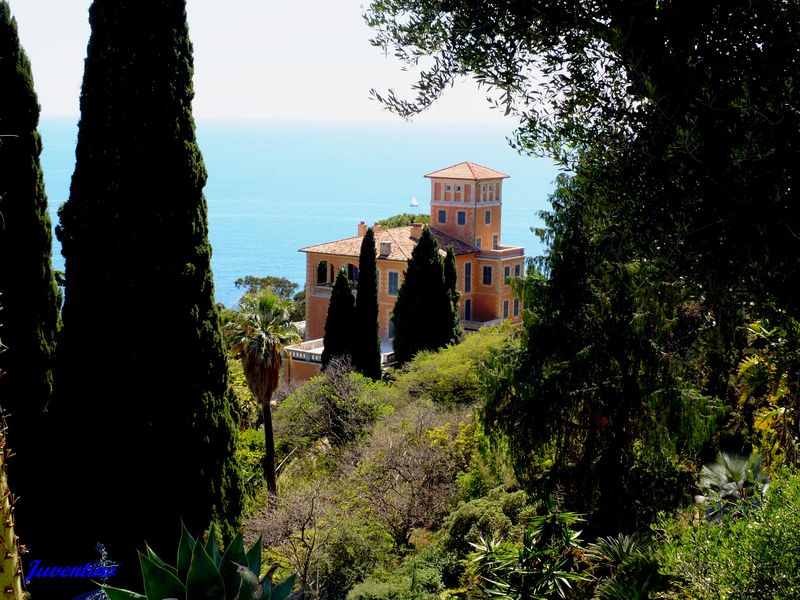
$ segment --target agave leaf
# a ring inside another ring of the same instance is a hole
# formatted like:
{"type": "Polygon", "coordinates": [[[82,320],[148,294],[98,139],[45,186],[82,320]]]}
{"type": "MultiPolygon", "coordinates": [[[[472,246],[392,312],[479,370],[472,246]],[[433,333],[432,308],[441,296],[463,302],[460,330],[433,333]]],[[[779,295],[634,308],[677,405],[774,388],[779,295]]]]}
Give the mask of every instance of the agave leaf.
{"type": "Polygon", "coordinates": [[[217,538],[216,526],[212,524],[208,534],[208,538],[205,549],[210,558],[212,559],[215,565],[220,566],[221,555],[217,538]]]}
{"type": "Polygon", "coordinates": [[[246,557],[241,532],[230,542],[221,559],[219,569],[225,583],[225,587],[227,592],[227,600],[233,600],[237,592],[240,589],[241,577],[237,567],[246,563],[246,557]]]}
{"type": "Polygon", "coordinates": [[[295,575],[291,575],[278,585],[272,587],[271,600],[285,600],[291,594],[295,581],[295,575]]]}
{"type": "Polygon", "coordinates": [[[174,567],[164,562],[152,549],[149,545],[145,544],[147,555],[150,559],[161,567],[168,570],[177,576],[177,569],[174,567]]]}
{"type": "Polygon", "coordinates": [[[247,565],[252,572],[259,578],[261,574],[262,537],[261,535],[258,540],[253,545],[246,553],[247,565]]]}
{"type": "Polygon", "coordinates": [[[147,597],[137,593],[127,590],[106,586],[100,586],[105,593],[109,600],[147,600],[147,597]]]}
{"type": "Polygon", "coordinates": [[[183,522],[181,522],[181,535],[178,547],[177,564],[177,575],[180,580],[185,582],[190,567],[192,554],[194,548],[196,544],[195,540],[186,528],[183,522]]]}
{"type": "Polygon", "coordinates": [[[184,586],[170,569],[163,567],[151,558],[140,553],[140,562],[144,583],[145,593],[148,598],[156,598],[160,599],[169,598],[174,598],[183,599],[187,595],[184,586]]]}
{"type": "Polygon", "coordinates": [[[237,600],[257,600],[268,597],[262,596],[262,586],[259,582],[258,578],[248,567],[241,565],[237,565],[237,571],[240,577],[241,582],[238,593],[237,600]]]}
{"type": "Polygon", "coordinates": [[[197,543],[194,548],[191,563],[186,582],[186,600],[221,600],[225,598],[225,584],[217,566],[201,543],[197,543]]]}

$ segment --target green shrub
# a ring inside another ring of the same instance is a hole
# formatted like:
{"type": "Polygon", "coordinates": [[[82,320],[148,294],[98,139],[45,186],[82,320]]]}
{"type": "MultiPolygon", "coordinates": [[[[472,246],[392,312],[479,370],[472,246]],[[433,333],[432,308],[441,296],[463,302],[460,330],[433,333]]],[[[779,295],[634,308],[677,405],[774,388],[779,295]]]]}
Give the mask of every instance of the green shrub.
{"type": "Polygon", "coordinates": [[[796,470],[773,473],[773,481],[763,505],[747,511],[725,515],[717,522],[709,522],[700,516],[696,508],[678,517],[662,520],[658,527],[665,539],[661,552],[662,572],[673,579],[672,589],[664,598],[723,599],[752,600],[800,598],[800,476],[796,470]]]}
{"type": "Polygon", "coordinates": [[[492,350],[500,346],[512,331],[511,327],[505,325],[498,327],[486,328],[472,334],[468,334],[462,342],[435,352],[421,351],[395,375],[395,384],[398,390],[413,398],[424,397],[441,404],[462,403],[478,403],[482,400],[479,373],[480,365],[490,358],[492,350]]]}
{"type": "Polygon", "coordinates": [[[343,447],[356,440],[382,414],[393,409],[385,403],[383,391],[387,384],[375,382],[354,371],[329,367],[326,373],[313,378],[291,391],[283,398],[279,400],[273,419],[276,439],[284,455],[297,447],[307,447],[324,438],[334,447],[343,447]]]}

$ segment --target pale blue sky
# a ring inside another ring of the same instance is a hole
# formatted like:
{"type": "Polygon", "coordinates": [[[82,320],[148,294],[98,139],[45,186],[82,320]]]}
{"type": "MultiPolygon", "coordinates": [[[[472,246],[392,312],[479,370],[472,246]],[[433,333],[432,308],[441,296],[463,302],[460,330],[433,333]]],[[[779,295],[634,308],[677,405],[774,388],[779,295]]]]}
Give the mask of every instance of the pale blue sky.
{"type": "MultiPolygon", "coordinates": [[[[411,74],[401,72],[399,63],[368,43],[370,31],[362,19],[362,0],[187,0],[191,36],[195,50],[195,92],[194,111],[196,117],[355,120],[397,119],[369,97],[369,88],[407,90],[411,74]]],[[[83,65],[89,33],[88,10],[91,0],[8,0],[19,27],[21,41],[31,59],[37,91],[44,116],[77,115],[83,65]]],[[[448,92],[439,104],[415,121],[423,123],[450,121],[508,123],[510,132],[515,124],[488,106],[484,93],[467,80],[448,92]]]]}

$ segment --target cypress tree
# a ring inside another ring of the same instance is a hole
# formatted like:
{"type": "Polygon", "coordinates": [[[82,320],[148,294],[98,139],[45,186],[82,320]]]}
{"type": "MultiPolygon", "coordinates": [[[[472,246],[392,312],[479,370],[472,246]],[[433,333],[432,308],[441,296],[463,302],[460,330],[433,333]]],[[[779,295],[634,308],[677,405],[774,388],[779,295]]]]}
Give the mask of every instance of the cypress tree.
{"type": "Polygon", "coordinates": [[[448,343],[456,343],[460,338],[462,332],[460,324],[459,313],[459,301],[460,295],[457,285],[457,269],[454,249],[452,245],[448,245],[443,265],[445,286],[451,303],[451,308],[446,317],[446,321],[449,325],[450,331],[449,339],[448,343]]]}
{"type": "Polygon", "coordinates": [[[398,297],[392,317],[395,329],[394,348],[397,361],[401,363],[408,361],[420,350],[436,350],[454,341],[451,315],[453,308],[451,297],[445,285],[443,264],[437,240],[426,225],[423,230],[409,260],[403,283],[398,291],[398,297]]]}
{"type": "Polygon", "coordinates": [[[353,335],[354,341],[352,351],[354,367],[366,376],[376,380],[381,378],[381,359],[380,338],[378,332],[378,286],[375,239],[373,229],[369,227],[362,241],[359,258],[359,276],[355,306],[354,328],[353,335]]]}
{"type": "Polygon", "coordinates": [[[325,325],[324,346],[322,357],[322,368],[324,369],[334,357],[352,356],[354,312],[354,301],[349,280],[345,268],[340,268],[332,292],[325,325]]]}
{"type": "Polygon", "coordinates": [[[51,227],[39,158],[42,145],[37,131],[40,109],[34,89],[29,60],[19,42],[16,23],[5,0],[0,0],[0,306],[0,337],[8,350],[0,354],[0,372],[6,372],[0,379],[0,405],[10,413],[8,443],[17,455],[9,464],[9,476],[13,489],[22,498],[17,507],[20,516],[18,530],[27,545],[36,547],[30,534],[34,533],[30,516],[37,511],[33,504],[37,497],[36,489],[40,476],[34,475],[35,453],[41,444],[44,411],[50,400],[53,387],[52,365],[57,327],[59,296],[51,268],[51,227]]]}
{"type": "Polygon", "coordinates": [[[213,296],[206,204],[202,191],[207,175],[196,139],[192,112],[192,49],[188,34],[184,0],[95,0],[90,9],[91,36],[85,66],[75,170],[68,201],[61,209],[58,233],[66,263],[66,293],[57,379],[59,390],[56,407],[65,432],[59,437],[73,467],[65,477],[76,494],[61,506],[68,512],[67,565],[83,559],[97,540],[105,543],[110,559],[126,562],[114,582],[140,586],[135,549],[143,549],[145,540],[162,556],[174,551],[181,517],[190,531],[202,531],[214,517],[229,533],[238,523],[242,500],[241,475],[234,457],[236,428],[233,395],[228,391],[226,359],[213,296]]]}

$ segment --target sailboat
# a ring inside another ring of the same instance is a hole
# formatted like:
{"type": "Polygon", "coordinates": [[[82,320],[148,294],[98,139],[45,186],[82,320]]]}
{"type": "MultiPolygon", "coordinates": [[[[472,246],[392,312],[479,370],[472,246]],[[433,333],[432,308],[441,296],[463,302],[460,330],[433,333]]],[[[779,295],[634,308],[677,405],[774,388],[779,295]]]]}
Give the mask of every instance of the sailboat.
{"type": "Polygon", "coordinates": [[[412,196],[411,203],[410,201],[410,206],[414,208],[418,207],[418,202],[416,196],[412,196]]]}

